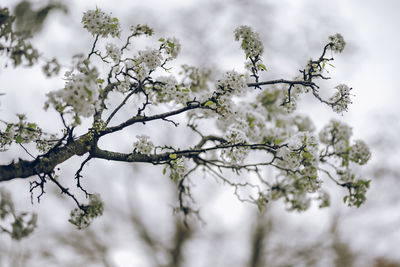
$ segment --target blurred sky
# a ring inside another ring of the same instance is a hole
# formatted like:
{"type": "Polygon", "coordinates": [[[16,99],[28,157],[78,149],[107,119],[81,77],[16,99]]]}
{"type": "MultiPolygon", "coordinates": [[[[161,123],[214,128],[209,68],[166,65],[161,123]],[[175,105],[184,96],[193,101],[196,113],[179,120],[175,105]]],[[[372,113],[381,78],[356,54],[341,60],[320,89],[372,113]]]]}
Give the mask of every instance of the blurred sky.
{"type": "MultiPolygon", "coordinates": [[[[243,66],[243,56],[238,44],[234,42],[232,31],[241,24],[248,24],[260,33],[265,45],[264,61],[269,71],[264,77],[265,79],[294,77],[310,57],[317,58],[329,35],[339,32],[344,36],[347,46],[343,54],[337,55],[332,72],[332,81],[325,82],[323,90],[328,90],[339,83],[346,83],[353,88],[354,99],[348,113],[342,116],[334,114],[317,102],[308,99],[303,111],[308,111],[319,127],[331,117],[336,117],[351,123],[356,138],[371,138],[385,135],[388,127],[399,119],[400,103],[398,64],[400,57],[399,43],[400,9],[400,2],[395,0],[337,0],[333,1],[311,0],[250,1],[240,0],[218,1],[201,0],[171,1],[152,0],[142,1],[121,0],[117,1],[72,0],[63,2],[69,6],[69,14],[53,13],[48,24],[35,40],[41,51],[49,58],[56,56],[68,64],[71,56],[76,53],[86,53],[90,46],[91,36],[82,29],[80,23],[82,12],[98,7],[120,18],[123,29],[127,29],[132,24],[150,24],[161,36],[174,36],[181,40],[182,52],[180,63],[189,62],[194,65],[212,65],[224,70],[241,70],[243,66]]],[[[63,81],[59,79],[47,80],[39,76],[40,68],[30,73],[25,70],[0,69],[0,91],[7,94],[1,98],[2,119],[11,119],[16,112],[28,114],[29,119],[40,121],[45,128],[51,129],[57,124],[61,125],[54,112],[49,115],[42,110],[46,92],[63,87],[63,81]]],[[[360,233],[355,236],[353,241],[365,249],[366,244],[375,246],[380,253],[400,257],[397,253],[400,246],[400,236],[399,227],[393,227],[392,233],[372,235],[360,233]]],[[[317,226],[325,225],[324,219],[313,220],[313,214],[322,214],[314,209],[307,218],[301,215],[285,215],[288,219],[293,218],[301,222],[317,226]]],[[[400,225],[399,211],[397,206],[397,210],[383,210],[379,215],[384,222],[389,221],[390,225],[400,225]]],[[[372,228],[376,223],[370,213],[364,213],[362,221],[372,228]]],[[[228,228],[232,217],[220,219],[228,228]]],[[[17,1],[2,0],[3,5],[9,6],[17,1]]],[[[217,214],[219,203],[225,203],[222,199],[211,213],[217,214]]],[[[349,223],[360,224],[358,220],[348,219],[349,223]]],[[[357,231],[357,227],[346,225],[352,231],[357,231]]],[[[399,155],[399,151],[388,151],[394,155],[399,155]]],[[[2,163],[10,158],[1,158],[2,163]]],[[[345,209],[344,205],[340,203],[340,208],[345,209]]],[[[44,1],[32,1],[40,4],[44,1]]],[[[233,201],[228,196],[226,201],[233,201]]],[[[236,218],[238,225],[241,218],[236,218]]],[[[236,203],[234,207],[239,210],[236,203]]]]}

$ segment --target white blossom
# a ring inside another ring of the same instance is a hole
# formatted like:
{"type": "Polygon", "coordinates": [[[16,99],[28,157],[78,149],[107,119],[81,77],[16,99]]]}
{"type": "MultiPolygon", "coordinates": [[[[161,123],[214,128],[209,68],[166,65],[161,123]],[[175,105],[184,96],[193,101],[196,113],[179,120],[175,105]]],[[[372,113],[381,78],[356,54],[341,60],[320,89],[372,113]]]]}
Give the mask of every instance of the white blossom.
{"type": "Polygon", "coordinates": [[[355,179],[355,175],[348,169],[346,169],[346,170],[340,173],[340,180],[345,183],[353,182],[355,179]]]}
{"type": "Polygon", "coordinates": [[[341,113],[348,110],[348,105],[352,103],[350,97],[350,93],[351,88],[344,84],[339,85],[334,88],[338,91],[329,99],[334,106],[333,105],[333,110],[338,113],[341,113]]]}
{"type": "Polygon", "coordinates": [[[149,140],[149,136],[145,135],[138,135],[135,137],[139,140],[135,142],[134,143],[134,147],[136,150],[138,152],[142,154],[151,154],[152,151],[154,147],[154,144],[149,140]]]}
{"type": "Polygon", "coordinates": [[[169,59],[176,59],[181,49],[181,46],[178,40],[174,37],[171,38],[167,38],[166,40],[162,39],[159,40],[163,40],[163,41],[162,45],[165,51],[169,56],[169,59]]]}
{"type": "Polygon", "coordinates": [[[311,132],[315,131],[315,126],[312,121],[308,116],[301,115],[297,115],[292,119],[293,123],[297,126],[297,130],[300,131],[307,131],[311,132]]]}
{"type": "Polygon", "coordinates": [[[132,69],[135,65],[135,61],[131,60],[133,59],[129,59],[125,61],[125,68],[128,69],[132,69]]]}
{"type": "Polygon", "coordinates": [[[184,104],[190,100],[190,89],[180,86],[176,80],[174,76],[170,75],[171,76],[162,76],[157,78],[157,82],[160,84],[157,84],[156,89],[159,90],[155,92],[153,97],[155,102],[169,102],[173,101],[176,103],[184,104]]]}
{"type": "Polygon", "coordinates": [[[263,45],[261,41],[260,37],[258,33],[252,31],[252,29],[248,26],[239,26],[239,27],[235,29],[234,34],[235,32],[235,40],[238,41],[242,38],[241,46],[247,56],[250,57],[254,58],[263,54],[263,45]]]}
{"type": "Polygon", "coordinates": [[[276,157],[278,157],[277,163],[279,167],[286,169],[295,170],[300,166],[300,162],[301,158],[300,159],[300,154],[292,150],[286,146],[282,146],[284,147],[279,148],[278,153],[277,151],[276,157]]]}
{"type": "Polygon", "coordinates": [[[352,134],[352,128],[345,123],[333,119],[320,131],[319,135],[319,139],[322,143],[329,144],[336,142],[340,140],[349,141],[350,138],[352,134]]]}
{"type": "Polygon", "coordinates": [[[138,52],[137,63],[144,63],[146,66],[148,70],[153,70],[161,65],[162,57],[159,50],[147,48],[148,49],[144,50],[138,52]]]}
{"type": "Polygon", "coordinates": [[[121,54],[121,50],[115,45],[111,43],[108,43],[106,46],[106,51],[108,56],[115,62],[119,62],[120,60],[121,54]]]}
{"type": "Polygon", "coordinates": [[[343,153],[347,151],[348,145],[348,141],[341,139],[343,140],[340,140],[335,143],[334,143],[333,147],[334,147],[336,153],[343,153]]]}
{"type": "Polygon", "coordinates": [[[188,167],[186,162],[183,157],[181,157],[177,159],[170,162],[170,179],[176,182],[181,181],[179,180],[183,179],[187,172],[188,167]]]}
{"type": "Polygon", "coordinates": [[[120,32],[120,25],[117,18],[113,18],[105,13],[99,9],[94,10],[90,10],[84,13],[82,18],[82,22],[85,28],[93,35],[99,35],[103,37],[108,37],[109,34],[113,37],[118,37],[120,32]]]}
{"type": "Polygon", "coordinates": [[[364,141],[360,140],[356,140],[354,145],[352,146],[351,147],[349,155],[351,161],[355,162],[361,165],[365,164],[370,159],[371,155],[370,151],[368,147],[364,141]]]}
{"type": "Polygon", "coordinates": [[[248,78],[248,76],[243,74],[239,74],[239,73],[233,70],[225,73],[224,78],[218,81],[216,92],[229,95],[233,94],[237,95],[241,95],[245,92],[245,88],[247,88],[248,78]]]}
{"type": "Polygon", "coordinates": [[[303,168],[302,167],[301,174],[306,177],[316,178],[318,176],[318,172],[316,167],[312,165],[309,165],[307,166],[303,168]]]}
{"type": "Polygon", "coordinates": [[[231,127],[225,136],[225,138],[229,143],[230,144],[234,146],[234,147],[224,149],[221,153],[221,157],[226,160],[234,164],[241,164],[247,156],[249,152],[249,147],[241,146],[239,146],[242,145],[249,143],[248,142],[246,135],[239,129],[235,127],[231,127]],[[235,145],[240,145],[236,147],[235,145]]]}
{"type": "Polygon", "coordinates": [[[124,93],[125,92],[129,91],[131,84],[130,78],[127,74],[125,77],[124,75],[124,80],[120,81],[120,82],[117,86],[117,91],[124,93]]]}
{"type": "Polygon", "coordinates": [[[342,36],[343,35],[337,34],[330,36],[329,35],[329,40],[331,45],[331,49],[333,52],[337,52],[341,53],[343,50],[346,44],[342,36]]]}
{"type": "Polygon", "coordinates": [[[156,68],[161,66],[163,58],[159,50],[155,49],[147,48],[147,49],[139,51],[137,57],[136,55],[133,59],[129,59],[125,61],[125,66],[128,71],[132,70],[135,74],[137,80],[142,81],[148,76],[150,72],[154,71],[156,68]]]}
{"type": "Polygon", "coordinates": [[[94,73],[88,74],[79,73],[81,74],[73,74],[67,78],[67,81],[64,88],[57,91],[54,91],[47,94],[48,98],[49,98],[45,106],[46,108],[51,104],[56,107],[65,106],[71,106],[76,115],[80,115],[84,117],[89,117],[93,115],[95,111],[95,109],[99,107],[99,103],[98,99],[99,95],[99,88],[97,82],[96,83],[97,77],[94,73]]]}

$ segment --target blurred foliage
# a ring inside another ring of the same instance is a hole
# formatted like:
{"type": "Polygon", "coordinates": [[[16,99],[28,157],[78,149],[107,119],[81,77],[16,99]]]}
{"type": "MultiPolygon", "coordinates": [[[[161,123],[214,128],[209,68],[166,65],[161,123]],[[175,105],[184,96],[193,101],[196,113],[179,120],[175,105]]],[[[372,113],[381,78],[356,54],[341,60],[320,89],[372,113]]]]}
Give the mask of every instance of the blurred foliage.
{"type": "Polygon", "coordinates": [[[14,9],[14,14],[16,19],[15,24],[15,28],[17,33],[28,36],[32,36],[37,33],[43,28],[43,24],[46,19],[51,11],[60,10],[67,14],[68,11],[67,6],[61,2],[57,2],[51,1],[47,4],[37,10],[33,9],[31,2],[27,1],[22,1],[16,5],[14,9]]]}
{"type": "MultiPolygon", "coordinates": [[[[56,10],[61,10],[67,13],[67,7],[60,2],[50,2],[37,10],[33,10],[31,2],[27,1],[20,1],[15,7],[13,15],[10,11],[9,8],[0,6],[0,54],[4,54],[10,58],[14,67],[21,65],[24,61],[29,67],[36,63],[39,57],[39,53],[37,49],[32,46],[31,41],[32,37],[42,29],[45,21],[51,11],[56,10]]],[[[6,62],[5,67],[9,66],[6,62]]]]}
{"type": "MultiPolygon", "coordinates": [[[[167,239],[157,235],[155,229],[148,225],[142,216],[133,210],[126,213],[115,212],[112,217],[118,214],[121,220],[99,225],[80,231],[51,230],[36,237],[43,240],[52,240],[48,242],[42,242],[40,247],[32,245],[18,252],[12,250],[16,262],[24,262],[18,266],[103,266],[107,267],[118,266],[115,261],[115,252],[122,248],[117,236],[113,229],[123,229],[125,239],[135,248],[132,252],[137,257],[146,261],[146,266],[167,267],[201,266],[197,261],[199,256],[203,255],[204,251],[212,251],[207,260],[210,266],[266,267],[317,266],[351,267],[360,266],[383,267],[399,267],[400,263],[384,257],[378,257],[366,263],[364,259],[364,254],[354,252],[349,243],[345,241],[339,231],[338,226],[341,218],[337,216],[333,218],[330,230],[323,233],[316,239],[307,242],[301,241],[302,233],[297,232],[288,239],[286,235],[294,230],[280,223],[276,215],[268,211],[264,211],[248,218],[249,224],[243,225],[243,229],[248,228],[247,237],[248,242],[240,244],[240,254],[236,243],[229,243],[229,235],[238,233],[226,232],[222,230],[213,234],[207,233],[205,237],[204,229],[200,227],[187,228],[180,220],[171,215],[163,224],[173,223],[167,239]],[[225,250],[229,251],[229,257],[224,256],[222,260],[218,259],[225,250]],[[243,251],[247,251],[247,259],[243,260],[239,257],[243,251]],[[194,252],[188,248],[196,248],[194,252]],[[213,242],[219,240],[224,242],[213,242]]],[[[4,251],[0,242],[0,258],[4,251]]]]}
{"type": "Polygon", "coordinates": [[[9,227],[0,225],[0,230],[10,235],[12,239],[20,241],[19,240],[30,235],[36,227],[37,216],[35,213],[29,214],[27,212],[17,213],[15,210],[13,202],[11,198],[11,194],[3,188],[0,188],[0,222],[5,222],[10,225],[9,227]]]}

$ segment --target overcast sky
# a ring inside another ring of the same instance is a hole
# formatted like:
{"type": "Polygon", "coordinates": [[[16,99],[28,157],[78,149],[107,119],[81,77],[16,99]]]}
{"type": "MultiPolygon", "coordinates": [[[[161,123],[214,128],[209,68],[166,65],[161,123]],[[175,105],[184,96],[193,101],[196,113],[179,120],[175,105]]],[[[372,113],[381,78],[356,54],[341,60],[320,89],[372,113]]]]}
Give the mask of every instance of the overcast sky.
{"type": "MultiPolygon", "coordinates": [[[[80,19],[83,12],[96,6],[121,18],[122,28],[128,29],[129,24],[147,23],[160,31],[163,36],[175,36],[180,39],[183,48],[181,56],[196,65],[196,59],[202,66],[209,62],[223,69],[239,69],[243,67],[241,51],[233,41],[232,31],[237,25],[248,24],[261,33],[266,48],[264,61],[270,70],[270,77],[290,78],[297,75],[297,70],[311,57],[316,58],[328,35],[340,32],[348,43],[345,52],[337,56],[336,67],[332,72],[333,81],[326,84],[346,83],[353,88],[353,104],[344,116],[334,115],[321,107],[323,116],[312,116],[319,124],[328,120],[326,116],[339,118],[350,122],[357,138],[370,138],[371,134],[386,135],[379,118],[385,118],[387,114],[395,114],[388,121],[399,119],[400,103],[400,78],[398,67],[400,56],[399,42],[400,38],[399,30],[400,22],[399,16],[400,2],[395,0],[345,0],[325,1],[319,0],[299,1],[291,0],[269,1],[240,1],[193,1],[159,1],[153,0],[141,1],[123,0],[115,1],[73,0],[69,1],[70,13],[66,16],[60,13],[52,15],[51,25],[47,26],[35,42],[44,47],[42,51],[50,57],[57,56],[69,63],[68,57],[78,52],[87,52],[91,40],[80,27],[80,19]],[[205,55],[203,51],[212,51],[214,55],[205,55]]],[[[54,122],[43,117],[42,105],[45,98],[43,93],[63,86],[63,80],[46,81],[44,78],[36,79],[37,73],[25,74],[24,70],[1,70],[0,75],[0,91],[7,93],[2,98],[1,112],[5,119],[12,118],[12,113],[21,112],[29,114],[31,118],[39,120],[48,127],[52,127],[54,122]],[[38,102],[34,107],[32,112],[33,101],[38,102]]],[[[357,241],[372,244],[376,242],[380,252],[395,255],[400,245],[399,230],[393,229],[393,236],[374,236],[375,240],[357,241]]],[[[379,214],[394,224],[400,225],[398,218],[390,221],[392,210],[379,214]]],[[[2,0],[5,5],[16,1],[2,0]]],[[[315,107],[309,107],[312,112],[315,107]]]]}

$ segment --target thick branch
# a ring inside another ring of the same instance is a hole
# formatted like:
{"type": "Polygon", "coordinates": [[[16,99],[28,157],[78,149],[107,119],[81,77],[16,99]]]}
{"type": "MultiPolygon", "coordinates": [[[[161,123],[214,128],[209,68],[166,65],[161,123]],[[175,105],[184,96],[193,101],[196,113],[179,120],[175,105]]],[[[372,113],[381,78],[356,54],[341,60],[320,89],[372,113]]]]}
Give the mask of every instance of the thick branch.
{"type": "Polygon", "coordinates": [[[271,153],[275,153],[276,147],[265,144],[232,144],[226,143],[218,145],[212,147],[204,148],[199,147],[200,144],[205,144],[204,140],[215,140],[222,141],[223,139],[213,136],[207,136],[203,139],[202,139],[198,145],[196,145],[194,149],[190,149],[175,151],[168,152],[157,154],[149,154],[147,155],[139,153],[124,153],[116,152],[105,150],[95,147],[90,153],[93,158],[99,158],[108,160],[130,162],[146,162],[154,164],[162,164],[167,162],[171,160],[170,155],[174,153],[176,157],[198,158],[199,154],[204,153],[211,151],[222,149],[237,147],[248,147],[255,150],[265,150],[271,153]]]}
{"type": "Polygon", "coordinates": [[[8,165],[0,165],[0,182],[11,180],[17,178],[24,178],[32,176],[37,174],[44,173],[51,173],[56,166],[61,163],[67,160],[75,155],[82,155],[90,150],[90,144],[84,141],[87,140],[87,136],[85,135],[77,140],[67,144],[65,146],[57,147],[51,150],[46,154],[31,161],[23,160],[20,159],[18,162],[13,162],[8,165]]]}
{"type": "Polygon", "coordinates": [[[309,87],[316,87],[316,84],[312,82],[304,81],[294,81],[282,79],[277,79],[279,80],[273,80],[261,82],[255,83],[248,83],[247,85],[250,87],[255,87],[263,85],[282,84],[289,84],[291,85],[298,84],[309,87]]]}

